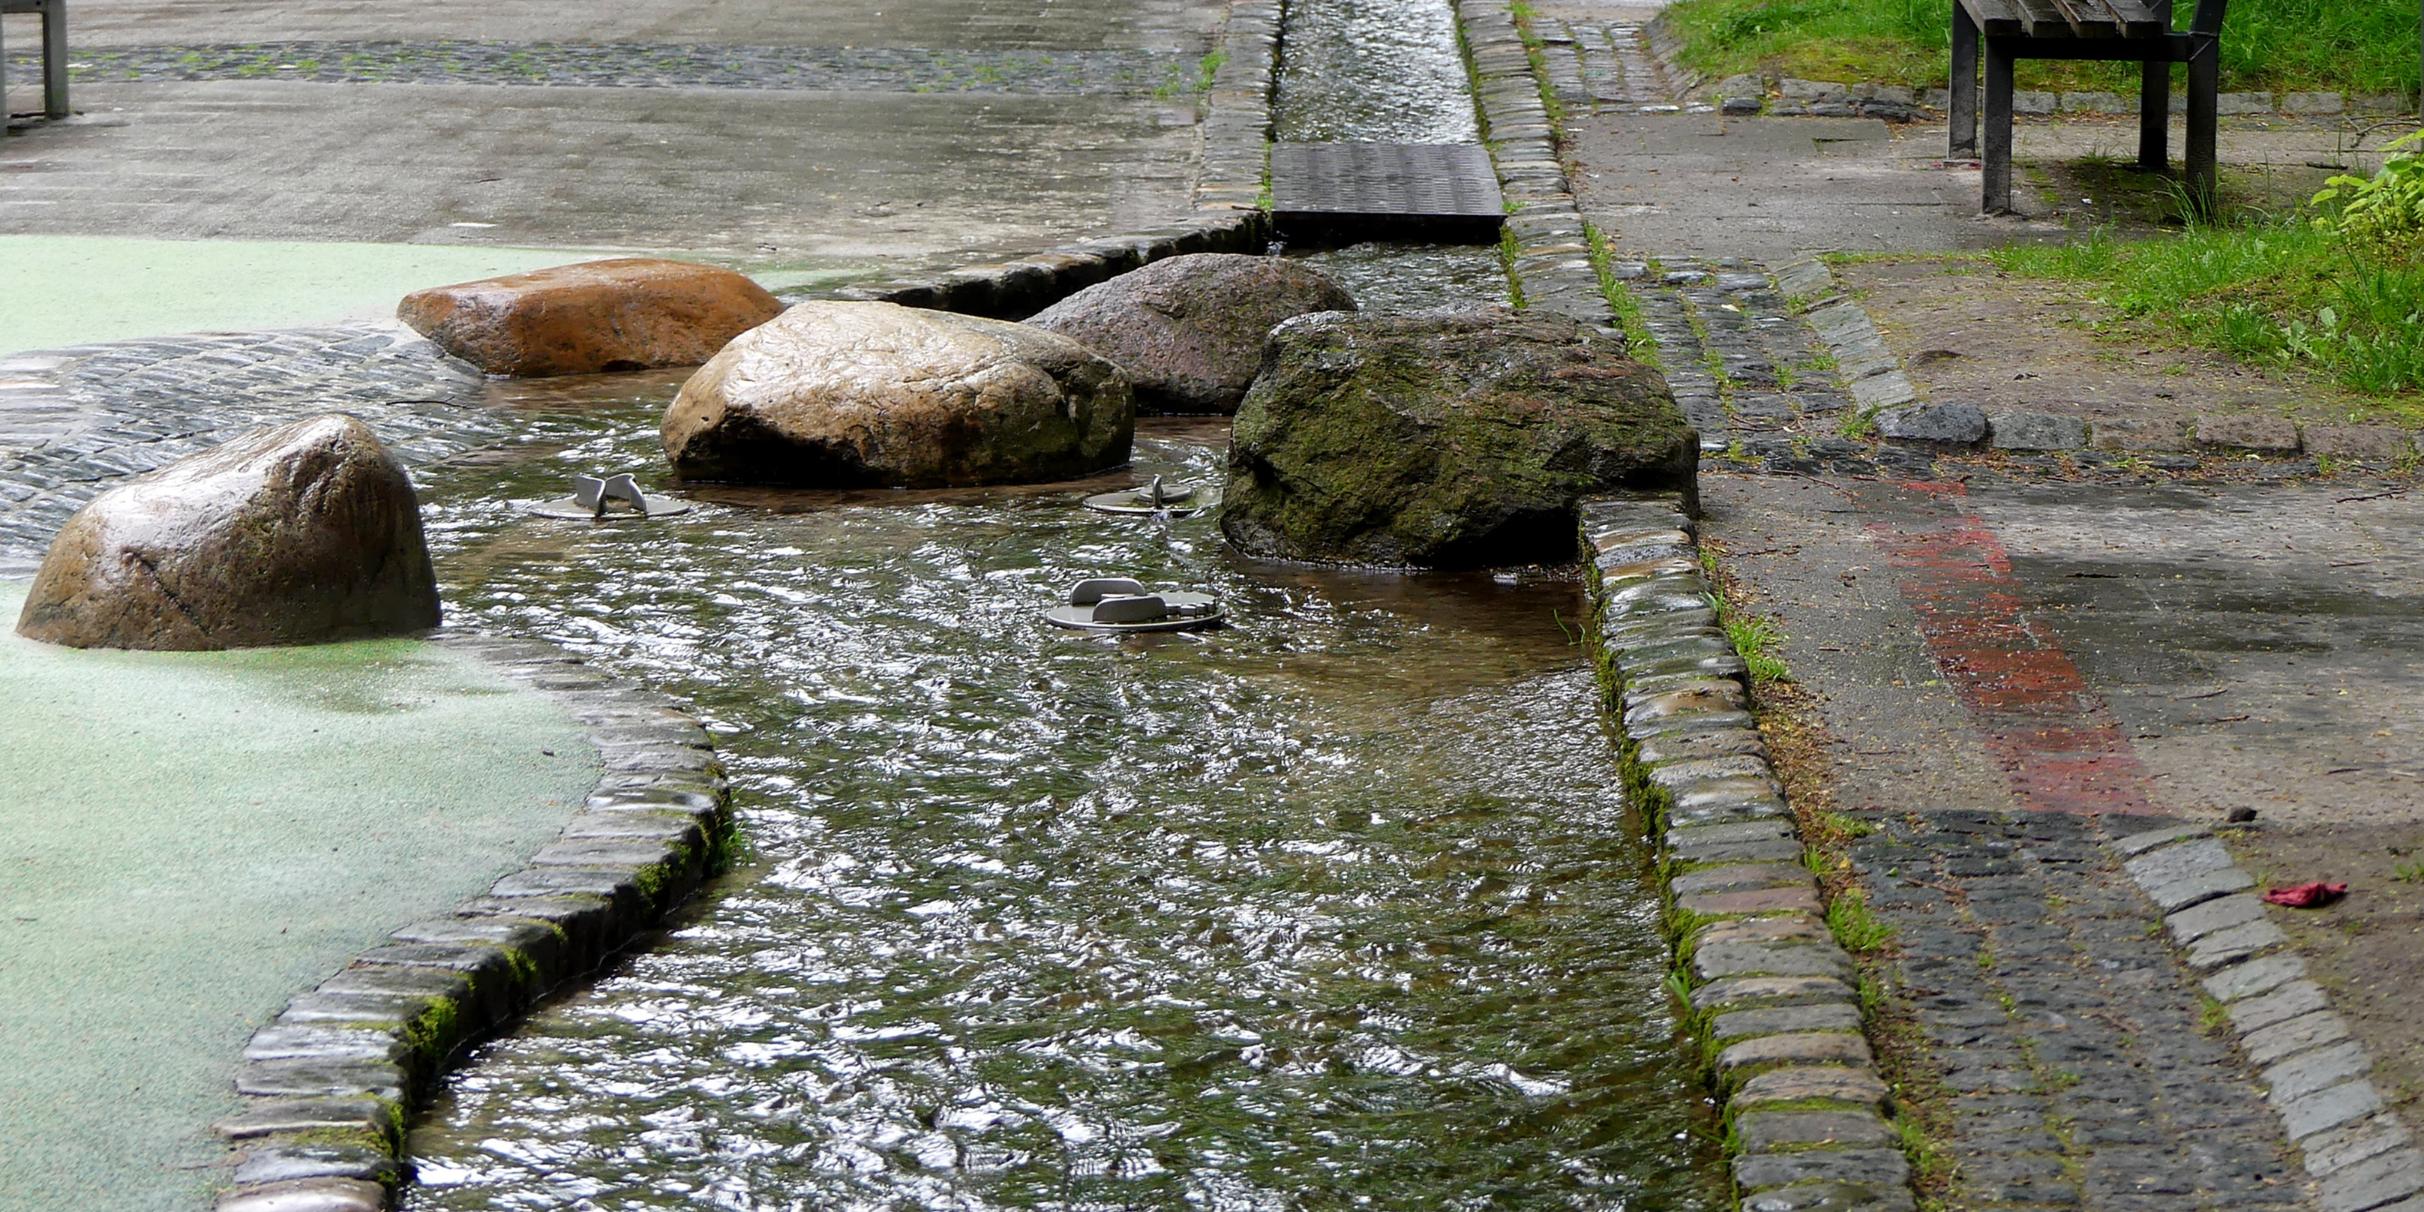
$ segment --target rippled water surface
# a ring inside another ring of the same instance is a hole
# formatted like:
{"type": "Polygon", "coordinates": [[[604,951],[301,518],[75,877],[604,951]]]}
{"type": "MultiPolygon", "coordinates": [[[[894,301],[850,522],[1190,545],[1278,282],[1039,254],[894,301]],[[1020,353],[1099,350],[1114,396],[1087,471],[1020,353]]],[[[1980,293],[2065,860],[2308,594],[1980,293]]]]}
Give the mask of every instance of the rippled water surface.
{"type": "Polygon", "coordinates": [[[1366,141],[1413,143],[1474,143],[1479,136],[1467,78],[1457,47],[1454,15],[1448,0],[1324,0],[1289,5],[1274,110],[1276,139],[1293,142],[1366,141]]]}
{"type": "MultiPolygon", "coordinates": [[[[1070,489],[762,496],[642,527],[546,522],[520,513],[578,468],[658,466],[653,427],[673,379],[622,379],[618,399],[534,412],[528,446],[423,476],[454,626],[544,636],[690,702],[710,724],[732,770],[747,856],[647,952],[478,1052],[413,1136],[420,1177],[408,1208],[1109,1209],[1720,1207],[1701,1093],[1673,1044],[1655,910],[1571,628],[1581,596],[1572,582],[1349,575],[1249,564],[1226,554],[1208,520],[1123,520],[1080,510],[1070,489]],[[1111,571],[1219,592],[1235,625],[1184,637],[1103,639],[1051,630],[1039,615],[1074,578],[1111,571]]],[[[1204,483],[1217,474],[1221,425],[1149,423],[1136,469],[1204,483]]]]}

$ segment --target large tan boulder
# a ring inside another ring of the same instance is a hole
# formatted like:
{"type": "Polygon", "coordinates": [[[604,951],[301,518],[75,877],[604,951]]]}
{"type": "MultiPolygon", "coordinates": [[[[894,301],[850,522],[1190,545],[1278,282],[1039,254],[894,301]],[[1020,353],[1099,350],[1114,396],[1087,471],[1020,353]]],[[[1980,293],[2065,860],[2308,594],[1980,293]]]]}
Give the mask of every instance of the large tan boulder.
{"type": "Polygon", "coordinates": [[[416,497],[408,476],[362,421],[331,413],[252,433],[107,491],[72,516],[55,538],[26,599],[16,630],[31,639],[78,647],[187,650],[302,644],[419,631],[438,624],[440,608],[416,497]]]}
{"type": "Polygon", "coordinates": [[[1275,326],[1299,314],[1356,309],[1352,295],[1325,274],[1301,262],[1276,257],[1229,254],[1189,254],[1161,260],[1076,293],[1026,320],[1028,324],[1068,336],[1106,356],[1128,374],[1143,412],[1234,413],[1259,368],[1264,340],[1275,326]]]}
{"type": "Polygon", "coordinates": [[[1078,477],[1126,462],[1133,434],[1134,411],[1128,383],[1115,366],[1072,340],[1015,323],[873,302],[802,303],[733,342],[687,381],[662,421],[662,445],[684,479],[811,487],[934,487],[1048,481],[1078,477]]]}
{"type": "Polygon", "coordinates": [[[696,365],[706,361],[733,338],[780,313],[783,304],[751,280],[731,270],[671,260],[630,257],[576,264],[428,289],[407,296],[398,307],[398,318],[448,352],[495,376],[536,377],[696,365]]]}

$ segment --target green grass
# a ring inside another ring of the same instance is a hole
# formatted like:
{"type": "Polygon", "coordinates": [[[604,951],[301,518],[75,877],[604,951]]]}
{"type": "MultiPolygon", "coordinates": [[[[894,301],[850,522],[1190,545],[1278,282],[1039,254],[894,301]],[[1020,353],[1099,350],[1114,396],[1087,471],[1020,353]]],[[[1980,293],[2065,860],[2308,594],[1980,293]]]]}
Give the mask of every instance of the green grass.
{"type": "Polygon", "coordinates": [[[2356,242],[2298,217],[2226,227],[2199,227],[2142,241],[2119,241],[2100,233],[2079,244],[2007,248],[1992,255],[1998,267],[2011,274],[2091,283],[2120,326],[2145,335],[2172,334],[2257,366],[2318,371],[2352,392],[2379,397],[2382,410],[2424,420],[2424,402],[2412,398],[2424,385],[2424,342],[2416,334],[2424,312],[2424,240],[2401,247],[2356,242]]]}
{"type": "MultiPolygon", "coordinates": [[[[1949,66],[1949,4],[1944,0],[1680,0],[1667,10],[1685,65],[1720,77],[1767,67],[1793,78],[1944,86],[1949,66]]],[[[2224,26],[2222,84],[2224,91],[2338,91],[2355,96],[2415,93],[2418,77],[2418,7],[2410,0],[2234,0],[2224,26]]],[[[2018,65],[2021,88],[2134,92],[2136,65],[2031,60],[2018,65]]],[[[2174,7],[2183,25],[2194,8],[2194,0],[2180,0],[2174,7]]]]}

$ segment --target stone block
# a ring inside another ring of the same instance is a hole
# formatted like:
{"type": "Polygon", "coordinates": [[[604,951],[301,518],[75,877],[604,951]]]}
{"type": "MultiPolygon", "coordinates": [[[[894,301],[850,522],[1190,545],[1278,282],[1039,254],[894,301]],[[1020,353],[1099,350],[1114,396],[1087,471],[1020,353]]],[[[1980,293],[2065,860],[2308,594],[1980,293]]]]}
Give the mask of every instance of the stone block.
{"type": "Polygon", "coordinates": [[[1674,878],[1669,884],[1670,891],[1678,896],[1695,893],[1806,885],[1812,878],[1807,868],[1792,863],[1750,863],[1722,865],[1694,870],[1674,878]]]}
{"type": "Polygon", "coordinates": [[[1729,1101],[1729,1108],[1748,1108],[1761,1103],[1794,1102],[1816,1099],[1827,1099],[1881,1107],[1887,1099],[1887,1087],[1870,1068],[1835,1065],[1796,1065],[1769,1070],[1752,1077],[1736,1090],[1729,1101]]]}
{"type": "Polygon", "coordinates": [[[2292,1140],[2300,1140],[2327,1130],[2345,1125],[2375,1114],[2384,1108],[2378,1092],[2369,1080],[2358,1079],[2346,1082],[2276,1105],[2286,1133],[2292,1140]]]}
{"type": "Polygon", "coordinates": [[[1719,1041],[1744,1039],[1756,1036],[1824,1031],[1845,1031],[1857,1033],[1861,1028],[1861,1014],[1855,1001],[1765,1007],[1731,1011],[1717,1015],[1710,1028],[1719,1041]]]}
{"type": "Polygon", "coordinates": [[[1831,935],[1822,918],[1807,914],[1725,918],[1703,924],[1691,937],[1695,947],[1748,942],[1792,942],[1833,944],[1831,935]]]}
{"type": "Polygon", "coordinates": [[[1723,943],[1696,947],[1692,961],[1693,972],[1705,981],[1734,976],[1765,975],[1788,976],[1830,976],[1849,981],[1857,970],[1842,949],[1830,941],[1822,944],[1778,942],[1723,943]]]}
{"type": "Polygon", "coordinates": [[[2265,1070],[2261,1077],[2267,1088],[2267,1097],[2277,1105],[2300,1099],[2340,1083],[2369,1075],[2372,1062],[2362,1046],[2352,1041],[2345,1041],[2294,1056],[2265,1070]]]}
{"type": "Polygon", "coordinates": [[[2170,452],[2186,450],[2189,445],[2185,424],[2175,418],[2130,418],[2098,421],[2092,427],[2091,442],[2098,449],[2118,451],[2170,452]]]}
{"type": "Polygon", "coordinates": [[[1817,1180],[1830,1180],[1890,1187],[1907,1185],[1909,1178],[1907,1161],[1897,1149],[1835,1149],[1776,1154],[1747,1154],[1734,1159],[1733,1169],[1736,1185],[1749,1192],[1817,1180]]]}
{"type": "Polygon", "coordinates": [[[240,1189],[222,1197],[215,1205],[215,1212],[383,1212],[386,1207],[386,1190],[380,1183],[349,1179],[309,1179],[240,1189]]]}
{"type": "Polygon", "coordinates": [[[2243,960],[2286,942],[2286,937],[2276,925],[2266,920],[2258,920],[2215,932],[2201,939],[2189,949],[2186,959],[2192,968],[2205,971],[2243,960]]]}
{"type": "Polygon", "coordinates": [[[2136,112],[2137,106],[2134,98],[2126,98],[2117,93],[2087,91],[2060,94],[2059,107],[2064,112],[2121,113],[2136,112]]]}
{"type": "Polygon", "coordinates": [[[220,1136],[233,1140],[245,1140],[272,1134],[356,1132],[384,1139],[395,1127],[385,1104],[369,1097],[339,1098],[248,1098],[242,1110],[212,1125],[220,1136]]]}
{"type": "Polygon", "coordinates": [[[303,1144],[270,1144],[250,1148],[239,1160],[232,1177],[239,1186],[255,1186],[315,1179],[337,1179],[391,1185],[396,1179],[397,1163],[386,1152],[358,1146],[303,1144]]]}
{"type": "Polygon", "coordinates": [[[2224,116],[2269,114],[2277,111],[2273,94],[2266,92],[2242,92],[2221,92],[2217,97],[2217,113],[2224,116]]]}
{"type": "Polygon", "coordinates": [[[2266,1023],[2262,1027],[2242,1031],[2241,1046],[2251,1062],[2259,1066],[2266,1066],[2308,1050],[2328,1045],[2348,1038],[2347,1024],[2336,1014],[2324,1009],[2266,1023]]]}
{"type": "Polygon", "coordinates": [[[2086,422],[2076,417],[2021,410],[2002,410],[1988,414],[1990,444],[1994,449],[2017,450],[2074,450],[2085,446],[2088,432],[2086,422]]]}
{"type": "Polygon", "coordinates": [[[2317,1201],[2322,1212],[2368,1212],[2392,1201],[2411,1197],[2424,1190],[2424,1155],[2412,1149],[2400,1149],[2359,1162],[2326,1176],[2319,1185],[2317,1201]]]}
{"type": "Polygon", "coordinates": [[[1784,1005],[1833,1004],[1856,1006],[1858,996],[1852,986],[1840,979],[1828,977],[1806,977],[1750,976],[1713,981],[1691,992],[1691,1004],[1696,1010],[1710,1011],[1784,1005]]]}
{"type": "Polygon", "coordinates": [[[2182,841],[2210,836],[2210,829],[2202,825],[2183,823],[2168,825],[2127,835],[2112,842],[2112,847],[2126,858],[2133,858],[2154,849],[2182,841]]]}
{"type": "Polygon", "coordinates": [[[402,1102],[411,1085],[403,1065],[391,1060],[300,1058],[249,1061],[238,1069],[234,1084],[238,1094],[280,1098],[343,1098],[366,1097],[402,1102]]]}
{"type": "Polygon", "coordinates": [[[1761,1191],[1745,1198],[1740,1205],[1742,1212],[1909,1212],[1916,1207],[1915,1199],[1906,1185],[1820,1180],[1761,1191]]]}
{"type": "Polygon", "coordinates": [[[2169,914],[2219,896],[2253,887],[2254,880],[2234,866],[2180,877],[2169,882],[2145,888],[2146,893],[2163,913],[2169,914]]]}
{"type": "Polygon", "coordinates": [[[1717,1072],[1722,1076],[1775,1064],[1874,1067],[1874,1056],[1865,1038],[1859,1034],[1828,1031],[1754,1037],[1732,1044],[1719,1053],[1716,1063],[1717,1072]]]}
{"type": "Polygon", "coordinates": [[[2048,91],[2015,90],[2012,97],[2014,114],[2036,116],[2049,115],[2056,112],[2058,104],[2057,94],[2048,91]]]}
{"type": "Polygon", "coordinates": [[[2385,1113],[2307,1137],[2299,1146],[2309,1174],[2322,1176],[2407,1145],[2413,1140],[2411,1132],[2395,1113],[2385,1113]]]}
{"type": "Polygon", "coordinates": [[[1899,1137],[1881,1116],[1871,1112],[1832,1111],[1748,1111],[1737,1118],[1736,1127],[1745,1153],[1764,1153],[1824,1146],[1861,1147],[1888,1147],[1898,1144],[1899,1137]]]}
{"type": "Polygon", "coordinates": [[[1703,915],[1750,914],[1789,912],[1823,913],[1815,887],[1806,883],[1799,887],[1691,895],[1677,898],[1677,908],[1703,915]]]}
{"type": "Polygon", "coordinates": [[[2375,463],[2389,463],[2400,459],[2413,452],[2412,436],[2403,430],[2388,426],[2336,426],[2310,425],[2303,428],[2304,449],[2311,454],[2375,463]]]}
{"type": "Polygon", "coordinates": [[[2320,988],[2309,980],[2297,980],[2267,993],[2231,1004],[2228,1012],[2237,1031],[2244,1036],[2268,1026],[2328,1008],[2326,1000],[2320,988]]]}
{"type": "Polygon", "coordinates": [[[2171,914],[2164,921],[2175,939],[2184,945],[2194,943],[2211,934],[2265,920],[2264,904],[2258,897],[2246,894],[2233,894],[2207,901],[2171,914]]]}
{"type": "Polygon", "coordinates": [[[1975,445],[1986,437],[1989,422],[1984,411],[1973,405],[1958,403],[1946,403],[1897,408],[1880,413],[1876,418],[1877,430],[1882,436],[1893,439],[1952,445],[1975,445]]]}
{"type": "Polygon", "coordinates": [[[2233,965],[2205,979],[2203,985],[2207,992],[2225,1004],[2271,992],[2305,976],[2306,968],[2302,959],[2294,954],[2281,954],[2233,965]]]}
{"type": "Polygon", "coordinates": [[[2256,413],[2232,413],[2200,416],[2192,424],[2194,439],[2199,446],[2222,451],[2274,454],[2292,454],[2300,451],[2300,440],[2296,425],[2286,417],[2256,413]]]}
{"type": "Polygon", "coordinates": [[[2316,91],[2312,92],[2287,92],[2280,97],[2281,112],[2299,115],[2329,115],[2342,113],[2347,108],[2343,94],[2333,91],[2316,91]]]}

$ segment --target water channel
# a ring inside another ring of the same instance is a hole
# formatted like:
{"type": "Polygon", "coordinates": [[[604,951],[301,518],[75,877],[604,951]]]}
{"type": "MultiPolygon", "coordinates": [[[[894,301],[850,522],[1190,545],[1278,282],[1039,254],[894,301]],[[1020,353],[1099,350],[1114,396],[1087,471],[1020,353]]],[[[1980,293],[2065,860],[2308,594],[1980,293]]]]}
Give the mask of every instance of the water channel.
{"type": "MultiPolygon", "coordinates": [[[[879,1209],[1718,1208],[1726,1203],[1703,1092],[1675,1043],[1654,897],[1576,636],[1581,587],[1556,573],[1412,577],[1253,563],[1228,551],[1208,518],[1155,521],[1084,512],[1076,498],[1152,475],[1216,485],[1227,434],[1223,419],[1143,421],[1132,469],[1083,484],[948,493],[703,491],[692,515],[629,527],[546,522],[523,512],[580,469],[662,467],[655,424],[681,376],[641,375],[516,389],[520,443],[422,475],[452,626],[544,637],[688,702],[718,736],[747,845],[741,863],[610,976],[543,1008],[452,1076],[412,1136],[407,1209],[879,1209]],[[1074,579],[1103,573],[1213,591],[1230,607],[1232,626],[1190,635],[1101,639],[1052,630],[1039,616],[1074,579]]],[[[1315,255],[1371,308],[1417,307],[1502,294],[1494,251],[1364,247],[1315,255]]],[[[1290,30],[1291,56],[1324,40],[1435,109],[1446,8],[1420,0],[1361,0],[1321,12],[1422,37],[1290,30]]],[[[1337,80],[1290,69],[1281,98],[1336,95],[1337,80]]],[[[1345,121],[1303,137],[1424,137],[1345,121]]],[[[1375,124],[1409,107],[1372,103],[1375,124]]]]}

